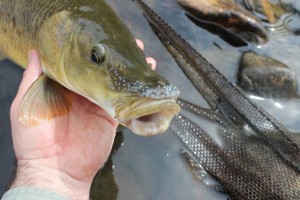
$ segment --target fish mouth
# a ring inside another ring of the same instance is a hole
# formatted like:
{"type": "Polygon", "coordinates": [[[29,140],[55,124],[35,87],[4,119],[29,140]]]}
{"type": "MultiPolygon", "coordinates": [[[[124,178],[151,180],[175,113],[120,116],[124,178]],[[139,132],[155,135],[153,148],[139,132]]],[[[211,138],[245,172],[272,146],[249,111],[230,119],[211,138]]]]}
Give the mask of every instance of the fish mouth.
{"type": "Polygon", "coordinates": [[[145,99],[134,103],[133,107],[126,111],[121,112],[117,118],[119,122],[127,127],[133,132],[138,135],[145,136],[149,136],[156,135],[162,133],[167,130],[172,119],[180,110],[180,106],[176,102],[174,99],[170,99],[154,100],[145,99]]]}

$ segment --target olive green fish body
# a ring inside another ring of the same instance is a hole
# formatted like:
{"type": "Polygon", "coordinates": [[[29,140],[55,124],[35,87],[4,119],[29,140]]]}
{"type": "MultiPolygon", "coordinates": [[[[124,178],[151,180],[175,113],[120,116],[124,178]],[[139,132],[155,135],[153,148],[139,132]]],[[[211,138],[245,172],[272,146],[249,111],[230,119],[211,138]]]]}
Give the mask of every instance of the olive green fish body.
{"type": "Polygon", "coordinates": [[[26,1],[18,0],[14,1],[4,0],[0,0],[0,32],[1,36],[0,41],[0,51],[18,63],[22,65],[22,67],[26,67],[27,61],[27,54],[29,50],[33,48],[37,48],[37,44],[36,37],[37,33],[44,21],[54,14],[58,12],[75,6],[76,1],[69,1],[70,3],[66,5],[65,1],[53,0],[55,1],[26,1]]]}
{"type": "MultiPolygon", "coordinates": [[[[175,101],[179,94],[178,89],[151,69],[147,63],[143,53],[136,44],[135,40],[128,29],[106,2],[102,0],[78,1],[69,0],[63,1],[42,1],[38,0],[24,1],[16,1],[0,0],[0,32],[1,36],[0,43],[0,51],[17,63],[23,66],[27,64],[27,54],[29,50],[34,48],[38,50],[40,55],[44,74],[67,88],[85,97],[100,106],[111,116],[130,128],[133,132],[143,135],[153,135],[165,131],[172,117],[180,110],[175,101]]],[[[42,118],[48,118],[59,115],[61,109],[51,108],[48,115],[43,114],[42,118]],[[51,110],[57,110],[57,113],[51,113],[51,110]]],[[[24,119],[30,124],[35,124],[41,119],[24,119]]],[[[53,83],[43,79],[43,86],[47,87],[53,83]]],[[[26,116],[34,109],[23,112],[26,116]]],[[[61,102],[58,98],[54,104],[61,102]]],[[[33,103],[26,100],[25,104],[33,103]]],[[[29,94],[25,99],[31,99],[29,94]]],[[[37,91],[42,87],[36,87],[37,91]]],[[[67,111],[68,106],[60,106],[65,107],[67,111]]],[[[24,106],[25,110],[29,106],[24,106]]]]}

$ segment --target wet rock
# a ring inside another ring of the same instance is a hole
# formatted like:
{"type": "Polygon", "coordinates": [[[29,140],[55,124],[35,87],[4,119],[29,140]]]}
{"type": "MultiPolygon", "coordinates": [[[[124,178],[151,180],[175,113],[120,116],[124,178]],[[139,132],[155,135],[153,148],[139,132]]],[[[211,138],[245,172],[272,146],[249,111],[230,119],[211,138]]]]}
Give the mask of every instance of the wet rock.
{"type": "Polygon", "coordinates": [[[291,35],[299,36],[300,34],[299,20],[300,6],[300,1],[296,0],[278,0],[274,1],[268,0],[236,0],[246,9],[259,18],[267,28],[278,35],[283,36],[293,34],[291,35]]]}
{"type": "Polygon", "coordinates": [[[298,96],[298,90],[296,77],[292,71],[284,64],[274,59],[256,54],[252,52],[247,52],[242,55],[240,63],[238,75],[238,84],[244,91],[252,93],[259,96],[266,97],[294,97],[298,96]]]}
{"type": "Polygon", "coordinates": [[[226,42],[234,47],[237,47],[248,46],[248,43],[243,40],[242,38],[235,34],[225,29],[221,26],[216,24],[208,23],[205,21],[201,21],[191,16],[187,15],[188,18],[196,25],[208,31],[212,34],[216,35],[226,42]]]}
{"type": "Polygon", "coordinates": [[[271,2],[268,0],[239,0],[241,4],[242,5],[248,10],[262,20],[268,22],[269,24],[273,24],[277,22],[280,17],[285,13],[283,6],[277,2],[278,3],[271,2]]]}
{"type": "Polygon", "coordinates": [[[259,43],[265,43],[268,39],[268,32],[259,19],[250,12],[237,3],[232,0],[177,0],[180,5],[186,10],[188,15],[196,20],[203,21],[221,26],[225,29],[233,33],[238,35],[245,40],[250,42],[259,43]]]}

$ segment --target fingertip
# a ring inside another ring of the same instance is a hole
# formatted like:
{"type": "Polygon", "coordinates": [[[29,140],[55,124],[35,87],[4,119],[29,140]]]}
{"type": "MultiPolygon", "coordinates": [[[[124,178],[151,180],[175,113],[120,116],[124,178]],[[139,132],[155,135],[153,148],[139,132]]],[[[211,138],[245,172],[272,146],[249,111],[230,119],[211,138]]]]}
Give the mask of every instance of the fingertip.
{"type": "Polygon", "coordinates": [[[29,54],[28,55],[28,66],[26,70],[25,69],[25,73],[28,73],[35,76],[37,79],[42,73],[42,71],[40,59],[38,54],[37,50],[30,50],[29,54]]]}
{"type": "Polygon", "coordinates": [[[135,39],[137,44],[141,49],[142,50],[144,50],[144,43],[139,39],[135,39]]]}
{"type": "MultiPolygon", "coordinates": [[[[151,57],[147,57],[146,60],[149,65],[150,65],[153,70],[155,70],[157,65],[157,64],[155,59],[151,57]]],[[[135,39],[138,46],[143,50],[144,50],[144,43],[139,39],[135,39]]]]}
{"type": "Polygon", "coordinates": [[[150,65],[153,70],[155,70],[157,66],[156,60],[155,59],[151,57],[147,57],[146,60],[149,65],[150,65]]]}

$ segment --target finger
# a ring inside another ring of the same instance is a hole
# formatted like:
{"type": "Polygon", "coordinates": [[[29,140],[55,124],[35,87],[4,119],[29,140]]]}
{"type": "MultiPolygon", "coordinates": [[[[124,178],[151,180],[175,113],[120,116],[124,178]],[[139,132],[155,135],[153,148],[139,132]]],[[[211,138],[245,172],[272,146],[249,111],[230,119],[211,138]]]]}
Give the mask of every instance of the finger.
{"type": "Polygon", "coordinates": [[[144,50],[144,43],[139,39],[135,39],[137,44],[141,49],[142,50],[144,50]]]}
{"type": "Polygon", "coordinates": [[[155,70],[157,65],[156,60],[155,59],[151,57],[147,57],[146,60],[149,65],[150,65],[153,70],[155,70]]]}
{"type": "Polygon", "coordinates": [[[29,63],[27,68],[23,74],[23,76],[18,92],[14,101],[15,104],[19,105],[19,104],[23,98],[27,91],[34,82],[40,77],[42,73],[41,64],[38,54],[36,50],[31,50],[29,53],[28,57],[29,63]]]}
{"type": "MultiPolygon", "coordinates": [[[[156,60],[155,59],[151,57],[147,57],[146,60],[149,65],[150,65],[153,70],[155,70],[157,65],[156,62],[156,60]]],[[[144,43],[139,39],[135,39],[138,46],[143,50],[144,50],[144,43]]]]}

